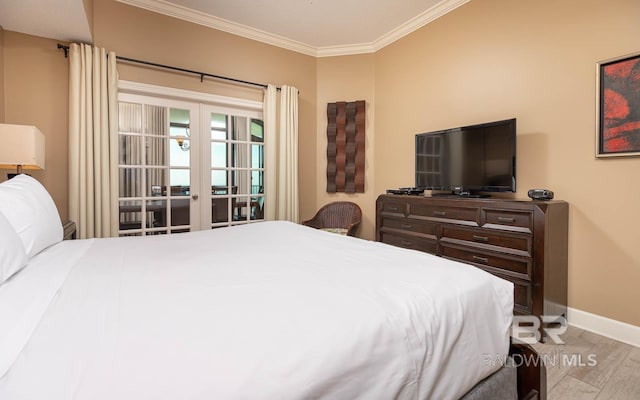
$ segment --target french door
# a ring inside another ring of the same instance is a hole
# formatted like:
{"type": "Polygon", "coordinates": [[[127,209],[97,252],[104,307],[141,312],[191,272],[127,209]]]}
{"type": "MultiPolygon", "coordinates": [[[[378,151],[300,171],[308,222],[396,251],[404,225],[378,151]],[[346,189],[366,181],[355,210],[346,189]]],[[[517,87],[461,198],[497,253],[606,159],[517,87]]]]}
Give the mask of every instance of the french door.
{"type": "Polygon", "coordinates": [[[126,93],[119,93],[119,232],[121,236],[177,233],[259,221],[263,219],[264,201],[264,131],[260,110],[178,100],[126,93]]]}

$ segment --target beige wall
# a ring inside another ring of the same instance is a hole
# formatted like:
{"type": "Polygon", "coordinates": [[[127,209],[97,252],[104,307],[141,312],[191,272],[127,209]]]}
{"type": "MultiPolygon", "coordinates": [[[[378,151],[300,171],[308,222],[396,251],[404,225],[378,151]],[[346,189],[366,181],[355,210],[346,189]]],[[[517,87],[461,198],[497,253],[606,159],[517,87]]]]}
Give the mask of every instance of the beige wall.
{"type": "MultiPolygon", "coordinates": [[[[95,0],[93,6],[94,44],[111,50],[122,56],[261,83],[293,85],[299,89],[299,156],[302,161],[299,172],[300,182],[300,216],[312,215],[316,207],[316,154],[315,150],[316,132],[316,59],[311,57],[226,33],[122,4],[111,0],[95,0]]],[[[245,88],[207,80],[202,84],[197,76],[185,76],[119,63],[118,68],[121,79],[136,81],[224,95],[230,95],[253,99],[262,99],[261,89],[245,88]]]]}
{"type": "Polygon", "coordinates": [[[387,188],[413,184],[414,133],[512,117],[518,118],[517,197],[526,198],[527,189],[535,187],[548,188],[570,204],[569,303],[571,307],[640,326],[640,292],[636,289],[640,278],[640,187],[637,183],[640,169],[640,158],[595,159],[595,65],[597,61],[640,51],[638,43],[640,4],[637,0],[577,0],[528,2],[507,0],[475,0],[378,52],[375,63],[375,113],[376,119],[375,192],[381,193],[387,188]]]}
{"type": "MultiPolygon", "coordinates": [[[[30,171],[31,175],[38,179],[50,192],[57,206],[62,219],[66,221],[68,214],[67,140],[68,114],[68,62],[56,47],[57,41],[9,31],[4,31],[4,118],[6,123],[38,126],[45,136],[45,171],[30,171]]],[[[11,171],[0,171],[0,181],[6,180],[6,173],[11,171]]]]}
{"type": "Polygon", "coordinates": [[[315,145],[317,163],[316,174],[317,192],[316,201],[318,208],[329,202],[339,200],[353,201],[361,207],[363,214],[363,221],[359,231],[359,236],[368,239],[374,239],[375,219],[375,200],[377,193],[374,189],[374,140],[375,136],[374,125],[374,55],[362,55],[322,58],[318,59],[317,130],[317,139],[315,145]],[[326,159],[327,139],[326,135],[327,123],[326,107],[328,103],[340,101],[355,101],[364,99],[366,103],[365,142],[365,192],[354,194],[337,193],[331,194],[326,192],[326,159]]]}

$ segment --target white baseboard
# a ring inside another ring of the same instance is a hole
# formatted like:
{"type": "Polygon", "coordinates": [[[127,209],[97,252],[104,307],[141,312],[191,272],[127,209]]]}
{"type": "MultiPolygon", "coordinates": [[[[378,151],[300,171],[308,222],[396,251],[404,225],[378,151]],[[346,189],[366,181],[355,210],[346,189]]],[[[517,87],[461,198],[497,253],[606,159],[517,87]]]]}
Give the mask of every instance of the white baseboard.
{"type": "Polygon", "coordinates": [[[581,329],[587,330],[600,335],[631,345],[636,347],[640,347],[640,327],[586,312],[568,307],[567,314],[568,324],[581,329]]]}

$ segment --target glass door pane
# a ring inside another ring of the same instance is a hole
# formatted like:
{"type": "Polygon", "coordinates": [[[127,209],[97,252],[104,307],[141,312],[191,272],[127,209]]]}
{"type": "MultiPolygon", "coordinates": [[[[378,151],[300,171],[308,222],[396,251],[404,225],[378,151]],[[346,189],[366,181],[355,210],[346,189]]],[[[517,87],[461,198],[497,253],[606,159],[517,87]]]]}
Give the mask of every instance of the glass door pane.
{"type": "Polygon", "coordinates": [[[134,235],[167,234],[192,230],[192,180],[192,153],[191,149],[193,141],[191,137],[192,121],[199,119],[197,104],[183,106],[174,106],[171,101],[132,95],[121,95],[119,106],[119,151],[120,173],[119,177],[120,235],[134,235]]]}
{"type": "Polygon", "coordinates": [[[257,220],[263,219],[264,193],[264,186],[263,125],[261,120],[247,115],[233,115],[226,112],[217,112],[212,110],[208,114],[208,119],[203,123],[211,128],[208,136],[210,143],[210,150],[211,200],[211,224],[213,228],[232,224],[247,223],[257,220]]]}

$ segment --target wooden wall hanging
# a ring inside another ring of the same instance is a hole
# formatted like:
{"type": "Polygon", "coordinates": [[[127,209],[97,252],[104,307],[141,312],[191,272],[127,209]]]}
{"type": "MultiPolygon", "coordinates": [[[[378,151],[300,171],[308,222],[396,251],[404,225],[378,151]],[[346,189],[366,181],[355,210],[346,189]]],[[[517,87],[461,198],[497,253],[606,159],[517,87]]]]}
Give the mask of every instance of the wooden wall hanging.
{"type": "Polygon", "coordinates": [[[327,108],[327,117],[328,121],[327,132],[328,145],[327,150],[327,192],[364,193],[365,131],[365,100],[360,101],[328,103],[327,108]]]}

